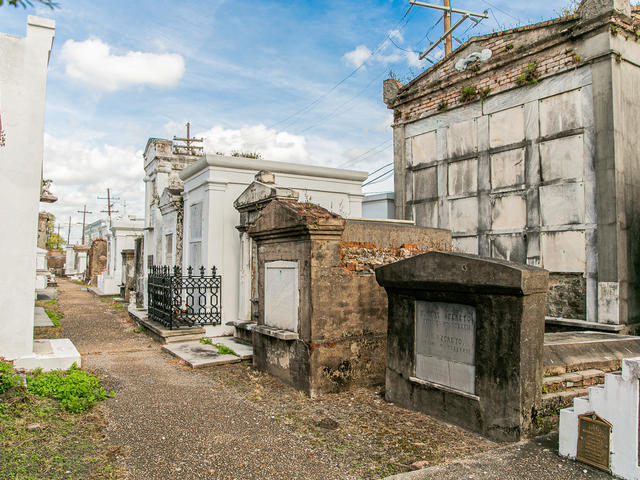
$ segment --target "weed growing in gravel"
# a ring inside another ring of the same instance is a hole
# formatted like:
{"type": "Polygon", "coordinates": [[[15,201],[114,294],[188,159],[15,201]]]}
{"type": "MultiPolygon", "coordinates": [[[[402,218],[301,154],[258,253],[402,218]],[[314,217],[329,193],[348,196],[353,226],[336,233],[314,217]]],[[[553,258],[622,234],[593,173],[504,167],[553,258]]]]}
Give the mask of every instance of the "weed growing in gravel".
{"type": "Polygon", "coordinates": [[[22,384],[21,378],[13,371],[11,364],[4,362],[0,361],[0,394],[4,394],[10,390],[19,386],[22,384]]]}
{"type": "Polygon", "coordinates": [[[49,309],[45,309],[45,311],[48,316],[51,320],[55,328],[56,327],[60,327],[60,320],[64,317],[63,313],[58,311],[49,309]]]}
{"type": "Polygon", "coordinates": [[[223,355],[223,354],[238,355],[232,349],[220,343],[213,343],[213,339],[205,337],[201,337],[199,340],[200,343],[206,345],[211,345],[217,348],[217,353],[223,355]]]}
{"type": "Polygon", "coordinates": [[[147,329],[144,326],[140,325],[136,327],[131,330],[135,333],[142,333],[147,329]]]}
{"type": "Polygon", "coordinates": [[[67,372],[55,371],[44,373],[38,370],[27,376],[27,391],[38,396],[59,400],[62,408],[71,412],[78,413],[88,410],[98,402],[116,394],[114,392],[108,393],[101,385],[99,379],[90,373],[80,370],[75,362],[67,372]]]}

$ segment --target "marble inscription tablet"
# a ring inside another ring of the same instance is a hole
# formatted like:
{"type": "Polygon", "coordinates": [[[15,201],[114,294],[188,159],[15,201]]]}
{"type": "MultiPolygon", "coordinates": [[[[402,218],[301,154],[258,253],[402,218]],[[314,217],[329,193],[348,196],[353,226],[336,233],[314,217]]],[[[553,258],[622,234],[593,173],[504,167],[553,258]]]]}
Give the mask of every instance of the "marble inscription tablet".
{"type": "Polygon", "coordinates": [[[266,325],[296,332],[298,331],[298,261],[272,261],[270,262],[265,262],[265,279],[264,283],[265,301],[265,305],[264,320],[266,325]]]}
{"type": "Polygon", "coordinates": [[[475,395],[475,350],[476,312],[474,307],[460,304],[438,302],[416,301],[416,377],[428,381],[466,392],[475,395]]]}

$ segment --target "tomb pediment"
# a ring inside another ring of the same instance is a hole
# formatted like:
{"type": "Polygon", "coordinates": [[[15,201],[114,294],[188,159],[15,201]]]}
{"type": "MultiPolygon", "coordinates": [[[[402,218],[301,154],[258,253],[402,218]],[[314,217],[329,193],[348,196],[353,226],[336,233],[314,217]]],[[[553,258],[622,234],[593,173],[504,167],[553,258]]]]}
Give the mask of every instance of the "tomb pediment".
{"type": "Polygon", "coordinates": [[[274,184],[268,184],[257,181],[253,181],[234,202],[234,206],[238,211],[248,210],[257,205],[277,198],[294,200],[298,200],[298,193],[291,189],[278,186],[274,184]]]}
{"type": "Polygon", "coordinates": [[[165,188],[160,198],[159,203],[159,207],[162,209],[167,206],[171,206],[181,198],[182,190],[169,188],[165,188]]]}

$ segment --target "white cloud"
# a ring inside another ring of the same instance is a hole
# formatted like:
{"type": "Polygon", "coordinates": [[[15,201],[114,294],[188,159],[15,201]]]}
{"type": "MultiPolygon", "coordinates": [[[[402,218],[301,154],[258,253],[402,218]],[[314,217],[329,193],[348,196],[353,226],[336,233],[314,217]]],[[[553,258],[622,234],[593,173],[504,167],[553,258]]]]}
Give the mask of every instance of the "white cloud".
{"type": "Polygon", "coordinates": [[[82,216],[76,212],[85,206],[93,213],[87,216],[87,223],[106,216],[100,211],[106,209],[106,201],[96,198],[106,196],[106,189],[110,187],[112,196],[121,198],[116,203],[115,209],[119,211],[118,215],[124,213],[123,205],[126,200],[126,214],[143,216],[144,212],[144,193],[142,152],[131,148],[122,148],[109,145],[95,146],[70,138],[58,138],[45,133],[44,170],[44,177],[53,180],[52,191],[59,199],[56,203],[49,205],[42,204],[41,208],[56,215],[56,222],[64,226],[61,230],[66,240],[66,225],[70,215],[72,219],[71,241],[80,241],[81,227],[75,223],[82,221],[82,216]]]}
{"type": "Polygon", "coordinates": [[[177,85],[184,73],[184,61],[181,55],[175,54],[159,54],[130,51],[123,55],[115,55],[111,53],[111,47],[99,39],[94,38],[79,42],[67,40],[62,47],[60,57],[65,66],[65,72],[70,77],[102,90],[113,91],[136,85],[147,85],[157,87],[171,87],[177,85]]]}
{"type": "Polygon", "coordinates": [[[390,30],[388,34],[389,38],[394,39],[395,39],[400,42],[402,42],[404,39],[403,35],[401,34],[400,30],[396,29],[397,30],[390,30]]]}
{"type": "Polygon", "coordinates": [[[355,68],[359,67],[366,61],[371,57],[371,50],[364,45],[359,45],[353,50],[344,54],[343,59],[347,64],[355,68]]]}
{"type": "Polygon", "coordinates": [[[206,132],[198,133],[197,137],[205,137],[205,151],[210,153],[221,152],[229,155],[232,151],[248,152],[259,152],[264,160],[269,160],[300,163],[308,162],[309,156],[306,146],[305,136],[295,135],[285,132],[279,132],[261,125],[248,126],[237,129],[227,129],[221,126],[214,126],[206,132]]]}
{"type": "Polygon", "coordinates": [[[410,67],[420,67],[424,66],[423,61],[419,59],[419,54],[414,52],[406,52],[407,63],[408,63],[410,67]]]}
{"type": "Polygon", "coordinates": [[[403,52],[393,44],[401,44],[404,40],[402,33],[398,30],[392,30],[388,32],[388,38],[373,53],[366,45],[359,45],[353,50],[346,53],[342,57],[346,64],[353,67],[359,67],[365,63],[378,63],[384,65],[406,62],[410,67],[424,67],[423,61],[418,58],[418,54],[410,51],[403,52]]]}

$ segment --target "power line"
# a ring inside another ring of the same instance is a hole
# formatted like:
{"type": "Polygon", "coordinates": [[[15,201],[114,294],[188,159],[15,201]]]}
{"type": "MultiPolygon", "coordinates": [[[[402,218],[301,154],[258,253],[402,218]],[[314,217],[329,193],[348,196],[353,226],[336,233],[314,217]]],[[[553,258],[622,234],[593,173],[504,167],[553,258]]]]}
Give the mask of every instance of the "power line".
{"type": "Polygon", "coordinates": [[[394,168],[392,167],[389,171],[385,172],[377,177],[371,180],[367,181],[362,184],[362,187],[364,187],[371,184],[377,183],[384,180],[383,177],[393,173],[394,168]]]}
{"type": "Polygon", "coordinates": [[[339,166],[339,168],[352,164],[357,160],[361,159],[361,158],[380,147],[390,142],[392,142],[392,139],[386,139],[386,140],[379,144],[373,147],[361,154],[353,158],[348,160],[339,166]]]}
{"type": "Polygon", "coordinates": [[[369,174],[369,177],[373,175],[383,169],[394,164],[394,162],[391,162],[386,164],[374,171],[369,174]]]}
{"type": "Polygon", "coordinates": [[[521,20],[501,8],[494,5],[488,1],[486,0],[482,0],[484,3],[506,15],[515,20],[520,24],[521,24],[521,20]]]}
{"type": "Polygon", "coordinates": [[[352,97],[347,101],[343,104],[340,105],[333,110],[327,115],[323,117],[311,125],[296,133],[301,134],[305,132],[314,128],[329,119],[343,114],[349,112],[354,108],[345,109],[345,106],[348,105],[363,94],[373,83],[386,73],[386,70],[384,70],[375,77],[358,93],[352,97]]]}
{"type": "MultiPolygon", "coordinates": [[[[268,128],[272,128],[287,121],[292,118],[311,109],[339,87],[341,85],[356,74],[364,65],[366,61],[364,61],[345,77],[337,83],[326,92],[304,107],[281,120],[269,126],[268,128]]],[[[405,13],[400,21],[396,24],[394,28],[390,30],[383,41],[379,43],[372,53],[370,54],[368,58],[373,58],[382,48],[391,37],[392,33],[397,29],[402,30],[412,18],[407,16],[411,9],[410,7],[405,13]],[[401,26],[400,26],[403,22],[405,23],[401,26]]]]}

